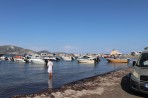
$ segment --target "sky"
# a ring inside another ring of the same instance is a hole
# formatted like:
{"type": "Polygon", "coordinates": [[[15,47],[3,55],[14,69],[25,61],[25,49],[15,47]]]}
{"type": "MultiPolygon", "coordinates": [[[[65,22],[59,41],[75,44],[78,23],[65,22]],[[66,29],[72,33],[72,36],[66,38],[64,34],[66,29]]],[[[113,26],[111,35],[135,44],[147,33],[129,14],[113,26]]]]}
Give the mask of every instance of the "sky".
{"type": "Polygon", "coordinates": [[[114,49],[115,49],[122,53],[129,53],[133,51],[141,51],[148,46],[148,0],[0,0],[0,45],[13,45],[37,51],[43,50],[47,50],[51,52],[56,52],[79,53],[110,53],[114,49]]]}

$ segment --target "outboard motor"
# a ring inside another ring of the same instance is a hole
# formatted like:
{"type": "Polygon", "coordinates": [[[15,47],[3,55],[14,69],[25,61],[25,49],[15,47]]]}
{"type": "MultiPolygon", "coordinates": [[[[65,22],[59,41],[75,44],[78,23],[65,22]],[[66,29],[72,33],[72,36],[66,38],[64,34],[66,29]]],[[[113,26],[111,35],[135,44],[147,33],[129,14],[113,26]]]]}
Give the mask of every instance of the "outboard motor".
{"type": "Polygon", "coordinates": [[[48,61],[48,59],[45,59],[45,64],[47,67],[48,61]]]}

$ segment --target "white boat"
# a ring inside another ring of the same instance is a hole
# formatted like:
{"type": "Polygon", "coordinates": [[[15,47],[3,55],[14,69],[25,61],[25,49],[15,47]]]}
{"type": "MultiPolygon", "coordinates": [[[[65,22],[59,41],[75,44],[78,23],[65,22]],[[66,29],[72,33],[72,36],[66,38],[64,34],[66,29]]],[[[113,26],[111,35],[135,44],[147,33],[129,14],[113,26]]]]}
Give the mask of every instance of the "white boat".
{"type": "Polygon", "coordinates": [[[31,62],[34,64],[45,64],[45,61],[41,59],[31,59],[31,62]]]}
{"type": "Polygon", "coordinates": [[[52,61],[57,61],[57,58],[55,57],[50,57],[48,58],[52,61]]]}
{"type": "Polygon", "coordinates": [[[70,56],[62,56],[62,59],[66,61],[71,61],[72,59],[72,57],[70,56]]]}
{"type": "Polygon", "coordinates": [[[15,59],[16,62],[20,62],[25,63],[25,60],[24,59],[20,59],[19,58],[15,59]]]}
{"type": "Polygon", "coordinates": [[[1,60],[5,60],[5,56],[1,56],[0,59],[1,60]]]}
{"type": "Polygon", "coordinates": [[[77,59],[78,61],[78,63],[95,63],[95,62],[94,58],[80,58],[82,59],[77,59]]]}

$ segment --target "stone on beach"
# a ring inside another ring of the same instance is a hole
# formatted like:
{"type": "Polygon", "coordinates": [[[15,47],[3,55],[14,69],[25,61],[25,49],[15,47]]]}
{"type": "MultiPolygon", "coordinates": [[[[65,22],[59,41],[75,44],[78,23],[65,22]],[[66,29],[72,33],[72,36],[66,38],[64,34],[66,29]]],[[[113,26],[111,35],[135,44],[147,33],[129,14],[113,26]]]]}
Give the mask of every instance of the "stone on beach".
{"type": "Polygon", "coordinates": [[[52,95],[56,98],[64,98],[64,96],[60,93],[62,92],[55,92],[57,93],[52,93],[52,95]]]}
{"type": "Polygon", "coordinates": [[[68,96],[73,95],[77,92],[76,91],[71,89],[67,89],[69,90],[65,90],[63,94],[64,96],[68,96]]]}

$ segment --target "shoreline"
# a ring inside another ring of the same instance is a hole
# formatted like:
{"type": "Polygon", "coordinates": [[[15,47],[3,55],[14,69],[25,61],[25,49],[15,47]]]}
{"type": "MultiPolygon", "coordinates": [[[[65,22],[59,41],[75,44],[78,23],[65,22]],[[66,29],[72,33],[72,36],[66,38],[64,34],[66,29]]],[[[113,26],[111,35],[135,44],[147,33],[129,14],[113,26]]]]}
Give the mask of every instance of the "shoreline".
{"type": "Polygon", "coordinates": [[[39,98],[43,97],[50,98],[66,98],[64,97],[71,98],[88,98],[86,97],[93,98],[97,98],[95,97],[89,97],[92,96],[102,96],[104,93],[112,91],[117,85],[118,87],[123,77],[128,74],[132,71],[132,68],[125,68],[127,69],[122,69],[115,71],[110,72],[103,74],[102,74],[98,76],[91,77],[76,81],[65,85],[58,89],[52,89],[44,90],[40,92],[32,94],[26,95],[17,95],[12,97],[15,98],[39,98]]]}

